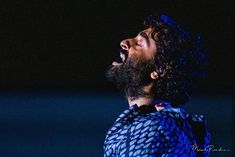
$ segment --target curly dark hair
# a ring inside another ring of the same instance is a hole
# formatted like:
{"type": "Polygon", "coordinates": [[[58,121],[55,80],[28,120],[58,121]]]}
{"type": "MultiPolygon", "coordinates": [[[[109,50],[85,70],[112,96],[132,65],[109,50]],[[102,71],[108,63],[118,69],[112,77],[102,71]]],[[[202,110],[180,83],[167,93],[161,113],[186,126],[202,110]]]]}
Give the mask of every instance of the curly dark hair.
{"type": "Polygon", "coordinates": [[[172,105],[175,106],[185,104],[189,100],[190,96],[191,86],[194,81],[205,76],[206,70],[207,56],[203,47],[201,43],[201,37],[190,32],[165,15],[155,15],[157,14],[148,16],[144,22],[145,27],[150,27],[154,30],[152,34],[152,38],[156,41],[157,51],[155,58],[156,70],[160,77],[154,82],[153,91],[155,98],[161,99],[172,102],[172,105]]]}

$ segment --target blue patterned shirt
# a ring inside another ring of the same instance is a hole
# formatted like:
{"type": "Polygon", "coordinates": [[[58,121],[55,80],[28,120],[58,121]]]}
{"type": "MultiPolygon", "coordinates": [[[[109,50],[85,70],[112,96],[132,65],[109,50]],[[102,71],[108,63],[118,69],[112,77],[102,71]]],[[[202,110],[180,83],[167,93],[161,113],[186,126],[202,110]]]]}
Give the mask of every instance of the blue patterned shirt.
{"type": "Polygon", "coordinates": [[[202,116],[186,114],[183,109],[177,108],[172,108],[169,104],[165,102],[163,109],[158,111],[154,105],[144,106],[139,107],[135,104],[121,114],[115,122],[111,129],[107,133],[104,144],[104,157],[179,157],[188,157],[205,156],[209,156],[209,150],[207,152],[205,148],[209,145],[210,136],[206,128],[205,123],[205,118],[202,116]],[[197,147],[199,149],[204,149],[204,151],[197,151],[197,147]]]}

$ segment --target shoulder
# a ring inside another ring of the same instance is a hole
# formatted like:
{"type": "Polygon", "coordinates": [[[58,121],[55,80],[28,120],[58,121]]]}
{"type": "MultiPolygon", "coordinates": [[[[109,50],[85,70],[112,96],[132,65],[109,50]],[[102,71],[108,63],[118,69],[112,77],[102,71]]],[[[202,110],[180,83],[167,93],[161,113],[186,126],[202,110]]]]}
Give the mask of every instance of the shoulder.
{"type": "Polygon", "coordinates": [[[193,115],[186,113],[183,109],[179,108],[168,107],[158,111],[157,111],[143,115],[142,114],[141,118],[136,119],[144,125],[144,126],[148,126],[152,128],[157,129],[156,131],[160,131],[162,133],[166,135],[174,135],[187,134],[187,132],[191,132],[196,135],[199,136],[198,134],[205,136],[206,134],[206,120],[205,116],[201,115],[193,115]]]}
{"type": "Polygon", "coordinates": [[[192,130],[195,128],[204,128],[205,130],[206,124],[206,117],[203,115],[194,115],[187,113],[182,109],[180,108],[175,108],[171,107],[164,109],[160,111],[159,112],[159,117],[161,121],[163,126],[167,129],[174,127],[183,127],[192,130]]]}
{"type": "Polygon", "coordinates": [[[163,110],[159,112],[161,119],[161,125],[164,131],[165,137],[166,139],[170,138],[171,143],[173,139],[174,139],[180,143],[182,141],[179,139],[184,139],[184,144],[186,142],[185,141],[189,141],[193,144],[195,144],[200,148],[205,148],[208,144],[209,146],[210,138],[210,134],[207,129],[206,122],[206,117],[203,115],[194,115],[186,113],[183,109],[179,108],[169,108],[163,110]]]}

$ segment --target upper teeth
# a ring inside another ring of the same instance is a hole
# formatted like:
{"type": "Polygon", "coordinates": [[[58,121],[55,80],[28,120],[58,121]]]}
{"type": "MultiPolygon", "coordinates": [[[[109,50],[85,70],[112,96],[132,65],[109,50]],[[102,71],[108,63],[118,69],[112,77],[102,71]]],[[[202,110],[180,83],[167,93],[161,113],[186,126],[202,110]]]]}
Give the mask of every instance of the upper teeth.
{"type": "Polygon", "coordinates": [[[125,61],[125,55],[121,53],[120,56],[123,62],[125,61]]]}

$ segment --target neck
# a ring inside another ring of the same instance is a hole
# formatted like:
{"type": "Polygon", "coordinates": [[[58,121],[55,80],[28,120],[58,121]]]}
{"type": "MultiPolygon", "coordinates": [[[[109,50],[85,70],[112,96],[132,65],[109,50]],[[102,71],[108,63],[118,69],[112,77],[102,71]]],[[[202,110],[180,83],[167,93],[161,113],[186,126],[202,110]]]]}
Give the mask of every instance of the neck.
{"type": "Polygon", "coordinates": [[[151,89],[153,85],[153,83],[151,83],[148,85],[143,87],[142,89],[146,95],[135,99],[130,98],[132,97],[127,96],[128,102],[130,107],[131,106],[137,104],[138,107],[145,105],[149,105],[153,100],[153,94],[151,93],[151,89]]]}
{"type": "Polygon", "coordinates": [[[151,97],[146,97],[148,96],[144,97],[140,97],[136,99],[132,100],[129,96],[128,99],[129,106],[133,106],[133,105],[137,104],[138,107],[145,105],[149,105],[153,100],[153,98],[151,97]]]}

